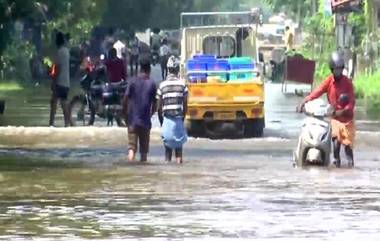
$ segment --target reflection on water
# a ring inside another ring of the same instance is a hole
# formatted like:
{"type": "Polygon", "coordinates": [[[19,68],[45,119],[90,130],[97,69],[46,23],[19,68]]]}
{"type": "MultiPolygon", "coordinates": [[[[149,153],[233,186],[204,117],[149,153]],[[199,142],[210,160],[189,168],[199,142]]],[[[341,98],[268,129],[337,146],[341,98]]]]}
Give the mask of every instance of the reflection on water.
{"type": "MultiPolygon", "coordinates": [[[[234,141],[214,141],[210,149],[205,149],[202,144],[190,143],[186,151],[186,161],[184,165],[166,164],[162,161],[162,147],[153,145],[150,163],[142,165],[125,163],[125,148],[101,149],[19,150],[2,150],[0,170],[0,237],[12,239],[17,238],[38,237],[71,239],[75,238],[119,238],[123,239],[168,237],[175,238],[205,238],[212,237],[273,239],[292,240],[378,240],[380,217],[380,175],[376,155],[368,152],[359,153],[358,167],[354,169],[331,170],[319,169],[301,170],[292,168],[286,156],[290,156],[291,148],[282,148],[278,151],[256,151],[249,148],[258,142],[244,141],[240,143],[240,150],[233,151],[234,141]],[[229,146],[224,150],[214,149],[219,145],[229,146]]],[[[277,142],[268,141],[269,148],[277,142]]]]}

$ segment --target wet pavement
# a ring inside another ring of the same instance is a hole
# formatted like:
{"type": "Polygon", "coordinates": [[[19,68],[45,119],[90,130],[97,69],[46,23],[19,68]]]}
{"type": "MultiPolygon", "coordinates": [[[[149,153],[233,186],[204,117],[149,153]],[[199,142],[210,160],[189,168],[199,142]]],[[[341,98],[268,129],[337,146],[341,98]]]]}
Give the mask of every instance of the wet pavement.
{"type": "MultiPolygon", "coordinates": [[[[126,162],[126,130],[122,128],[56,128],[42,127],[36,128],[4,127],[0,128],[0,188],[0,240],[77,240],[81,239],[118,240],[152,240],[245,239],[282,241],[287,240],[338,240],[351,241],[364,240],[377,241],[380,237],[380,145],[380,122],[365,116],[360,105],[357,114],[358,133],[356,151],[356,167],[352,169],[321,168],[297,169],[292,167],[291,158],[303,116],[295,113],[294,109],[300,98],[290,94],[284,95],[279,92],[280,86],[267,83],[266,88],[266,124],[265,137],[257,139],[227,140],[190,139],[185,148],[185,161],[183,165],[163,162],[163,153],[157,121],[152,132],[151,152],[149,162],[145,164],[126,162]]],[[[26,110],[23,119],[18,119],[17,110],[8,109],[13,118],[5,117],[6,121],[21,123],[30,120],[25,126],[42,125],[47,121],[47,106],[37,99],[42,97],[33,95],[18,110],[26,110]],[[31,118],[37,113],[34,109],[45,115],[31,118]]]]}

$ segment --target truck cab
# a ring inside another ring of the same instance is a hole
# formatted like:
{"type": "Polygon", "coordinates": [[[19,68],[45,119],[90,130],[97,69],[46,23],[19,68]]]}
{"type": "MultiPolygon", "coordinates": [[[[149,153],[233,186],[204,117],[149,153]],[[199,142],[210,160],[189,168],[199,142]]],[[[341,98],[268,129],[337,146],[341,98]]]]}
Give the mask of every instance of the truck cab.
{"type": "Polygon", "coordinates": [[[260,11],[248,11],[244,12],[218,12],[196,13],[181,13],[181,76],[187,83],[189,94],[188,112],[186,118],[186,124],[189,134],[193,136],[220,137],[261,137],[265,126],[264,115],[264,84],[260,70],[257,35],[257,31],[260,21],[260,11]]]}

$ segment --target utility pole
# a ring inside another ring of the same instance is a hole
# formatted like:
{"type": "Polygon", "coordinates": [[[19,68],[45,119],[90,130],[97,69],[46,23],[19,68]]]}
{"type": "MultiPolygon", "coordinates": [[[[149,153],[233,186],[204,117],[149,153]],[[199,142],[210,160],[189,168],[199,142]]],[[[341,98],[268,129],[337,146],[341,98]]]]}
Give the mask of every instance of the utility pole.
{"type": "Polygon", "coordinates": [[[349,43],[348,38],[350,34],[348,30],[349,30],[347,21],[348,17],[348,13],[342,12],[337,12],[335,15],[335,23],[336,41],[336,45],[338,49],[343,49],[348,46],[349,43]]]}
{"type": "Polygon", "coordinates": [[[349,25],[347,20],[350,13],[354,12],[358,12],[362,11],[362,6],[363,0],[331,0],[332,11],[335,15],[335,21],[336,41],[337,49],[340,50],[344,57],[348,73],[352,78],[355,68],[355,61],[352,57],[356,54],[351,52],[352,43],[351,38],[352,40],[352,26],[349,25]]]}

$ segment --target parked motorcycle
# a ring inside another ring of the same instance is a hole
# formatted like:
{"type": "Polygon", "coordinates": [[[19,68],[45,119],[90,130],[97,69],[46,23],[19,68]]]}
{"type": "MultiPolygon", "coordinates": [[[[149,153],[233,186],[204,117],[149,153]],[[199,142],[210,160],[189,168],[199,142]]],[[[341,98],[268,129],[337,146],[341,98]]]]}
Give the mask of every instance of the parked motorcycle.
{"type": "Polygon", "coordinates": [[[89,126],[94,125],[96,115],[97,116],[107,120],[107,126],[113,126],[113,120],[116,120],[118,126],[125,126],[122,116],[122,101],[127,85],[125,81],[114,83],[107,83],[105,71],[102,67],[98,69],[94,71],[88,70],[81,80],[80,83],[84,93],[74,97],[71,101],[69,107],[71,119],[74,126],[89,126]]]}

